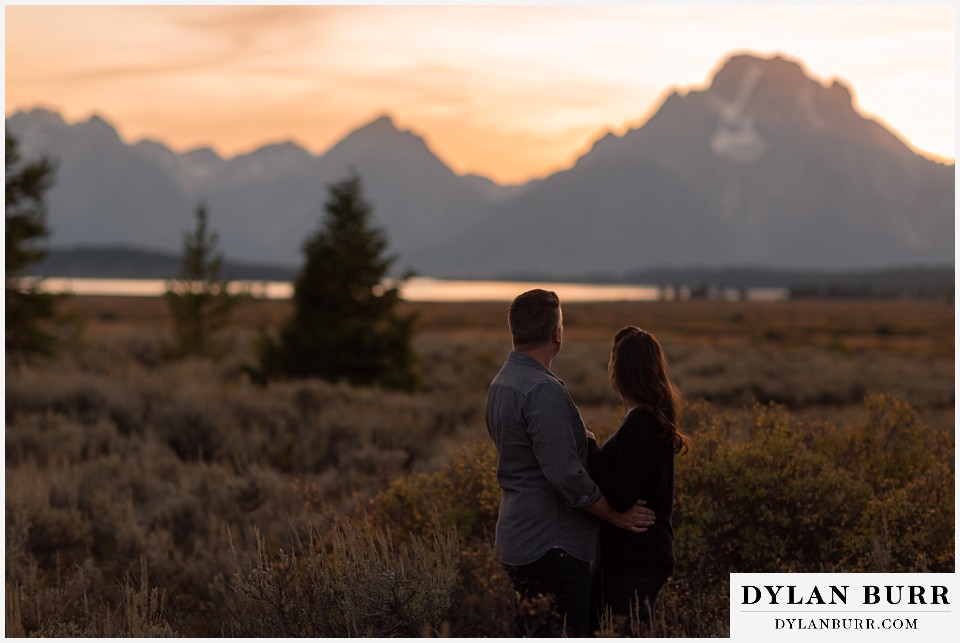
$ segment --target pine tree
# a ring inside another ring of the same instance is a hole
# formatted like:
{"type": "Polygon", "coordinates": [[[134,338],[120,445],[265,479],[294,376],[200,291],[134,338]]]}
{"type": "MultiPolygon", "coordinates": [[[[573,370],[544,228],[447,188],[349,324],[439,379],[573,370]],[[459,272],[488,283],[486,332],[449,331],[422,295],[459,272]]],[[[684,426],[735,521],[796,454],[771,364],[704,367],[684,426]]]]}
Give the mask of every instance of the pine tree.
{"type": "Polygon", "coordinates": [[[45,193],[53,186],[55,165],[47,157],[26,165],[21,164],[17,140],[6,134],[5,141],[5,289],[6,349],[8,357],[16,360],[32,355],[52,355],[56,349],[56,341],[50,325],[57,318],[56,303],[59,297],[41,292],[37,280],[24,278],[26,269],[43,259],[48,251],[37,243],[49,236],[46,215],[45,193]]]}
{"type": "Polygon", "coordinates": [[[208,230],[208,217],[206,205],[201,199],[196,210],[196,225],[193,231],[184,234],[182,263],[178,278],[168,288],[165,296],[173,321],[176,353],[181,356],[201,356],[216,357],[222,352],[217,335],[228,326],[231,313],[242,295],[229,292],[229,281],[221,276],[223,257],[216,249],[218,235],[208,230]]]}
{"type": "Polygon", "coordinates": [[[294,315],[281,329],[279,340],[265,342],[262,353],[262,365],[265,376],[314,377],[335,381],[342,379],[356,385],[378,385],[386,388],[413,389],[419,384],[414,370],[415,356],[411,348],[414,316],[399,316],[395,309],[400,298],[397,284],[384,285],[384,280],[395,258],[384,255],[387,245],[385,234],[370,225],[371,208],[363,198],[360,178],[354,175],[330,186],[323,228],[306,240],[303,247],[305,263],[294,283],[294,315]]]}

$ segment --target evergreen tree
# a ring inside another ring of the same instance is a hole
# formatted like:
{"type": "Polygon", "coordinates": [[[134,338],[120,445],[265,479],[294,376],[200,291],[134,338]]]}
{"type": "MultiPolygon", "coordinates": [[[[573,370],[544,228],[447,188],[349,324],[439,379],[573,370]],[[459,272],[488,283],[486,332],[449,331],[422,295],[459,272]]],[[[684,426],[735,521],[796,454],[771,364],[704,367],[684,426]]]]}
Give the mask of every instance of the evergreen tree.
{"type": "Polygon", "coordinates": [[[230,316],[241,295],[228,292],[229,282],[221,276],[223,257],[216,249],[218,235],[208,229],[208,217],[206,204],[201,200],[196,209],[196,225],[193,231],[184,234],[182,263],[178,279],[169,285],[165,297],[172,316],[174,328],[175,350],[179,355],[218,356],[222,347],[217,342],[217,334],[228,326],[230,316]]]}
{"type": "Polygon", "coordinates": [[[305,263],[294,283],[294,314],[281,330],[278,341],[265,341],[262,353],[262,365],[265,376],[317,377],[333,381],[343,379],[355,385],[379,385],[386,388],[415,389],[418,383],[414,370],[415,356],[411,348],[414,316],[399,316],[395,309],[400,297],[397,285],[384,285],[383,281],[395,258],[383,256],[388,243],[383,232],[370,226],[371,209],[364,199],[359,177],[354,175],[330,186],[323,228],[304,243],[305,263]]]}
{"type": "Polygon", "coordinates": [[[46,220],[45,194],[53,184],[55,165],[46,158],[27,164],[21,164],[17,141],[9,135],[5,136],[5,292],[6,346],[7,356],[15,360],[31,355],[51,355],[55,352],[56,342],[49,323],[57,318],[55,305],[59,297],[41,292],[35,279],[27,279],[24,274],[28,267],[43,259],[48,251],[37,244],[50,235],[46,220]]]}

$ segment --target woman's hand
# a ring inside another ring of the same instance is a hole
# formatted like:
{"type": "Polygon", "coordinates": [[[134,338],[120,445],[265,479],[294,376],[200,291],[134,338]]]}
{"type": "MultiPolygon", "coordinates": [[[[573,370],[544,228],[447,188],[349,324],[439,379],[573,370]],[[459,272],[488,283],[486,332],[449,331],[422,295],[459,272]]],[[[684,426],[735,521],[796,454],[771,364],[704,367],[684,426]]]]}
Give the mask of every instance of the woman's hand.
{"type": "Polygon", "coordinates": [[[585,429],[586,435],[588,439],[588,440],[592,440],[596,442],[596,437],[594,433],[589,430],[585,429]]]}

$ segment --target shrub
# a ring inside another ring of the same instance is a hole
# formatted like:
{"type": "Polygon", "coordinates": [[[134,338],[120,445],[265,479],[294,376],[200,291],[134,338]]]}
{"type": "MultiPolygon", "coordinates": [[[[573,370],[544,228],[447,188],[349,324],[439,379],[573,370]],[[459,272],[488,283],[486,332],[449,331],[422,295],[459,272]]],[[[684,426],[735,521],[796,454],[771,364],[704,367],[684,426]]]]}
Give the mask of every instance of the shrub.
{"type": "Polygon", "coordinates": [[[949,572],[954,570],[953,479],[953,434],[927,428],[908,404],[886,396],[872,396],[865,401],[863,418],[845,427],[795,418],[780,406],[756,406],[745,412],[722,411],[703,403],[688,406],[685,425],[694,441],[690,455],[678,458],[675,515],[676,547],[678,562],[674,585],[679,603],[691,604],[726,621],[729,572],[893,572],[926,571],[949,572]]]}
{"type": "Polygon", "coordinates": [[[498,560],[493,543],[500,499],[500,489],[496,479],[496,451],[491,441],[474,441],[463,446],[451,455],[445,464],[436,471],[411,475],[396,480],[369,502],[368,515],[375,524],[402,537],[406,533],[428,538],[438,529],[455,528],[459,543],[460,567],[452,593],[452,605],[448,617],[451,635],[469,637],[512,636],[511,623],[519,616],[523,627],[532,628],[526,635],[536,635],[538,626],[552,627],[551,605],[543,600],[519,604],[511,582],[498,560]]]}
{"type": "Polygon", "coordinates": [[[65,638],[154,637],[169,637],[176,634],[164,615],[166,597],[162,590],[149,584],[145,559],[141,559],[138,576],[127,575],[119,588],[120,600],[116,605],[102,599],[91,582],[86,569],[78,568],[62,576],[58,574],[57,584],[53,586],[35,584],[27,586],[20,582],[6,582],[6,636],[24,638],[28,636],[65,638]]]}
{"type": "Polygon", "coordinates": [[[688,564],[695,561],[698,574],[715,582],[731,572],[809,572],[843,568],[857,554],[849,549],[847,535],[856,528],[873,493],[865,483],[806,442],[810,439],[807,429],[777,407],[757,407],[750,413],[749,439],[737,439],[719,418],[701,414],[696,423],[686,425],[695,442],[691,457],[678,457],[676,516],[678,559],[688,564]]]}
{"type": "Polygon", "coordinates": [[[366,522],[338,522],[329,539],[329,551],[312,552],[313,546],[300,548],[299,556],[281,550],[270,556],[262,539],[258,540],[258,560],[252,569],[236,572],[234,587],[240,599],[229,626],[230,634],[240,636],[295,636],[299,637],[364,636],[421,636],[425,633],[438,633],[450,603],[450,593],[457,571],[456,537],[452,530],[438,530],[429,542],[414,536],[402,543],[388,532],[372,529],[366,522]]]}
{"type": "Polygon", "coordinates": [[[370,501],[369,513],[374,524],[401,534],[408,532],[422,536],[429,534],[437,522],[444,526],[454,525],[462,543],[492,541],[499,509],[500,489],[495,476],[497,454],[492,442],[474,442],[466,445],[452,455],[447,463],[435,472],[416,474],[397,479],[385,490],[370,501]]]}

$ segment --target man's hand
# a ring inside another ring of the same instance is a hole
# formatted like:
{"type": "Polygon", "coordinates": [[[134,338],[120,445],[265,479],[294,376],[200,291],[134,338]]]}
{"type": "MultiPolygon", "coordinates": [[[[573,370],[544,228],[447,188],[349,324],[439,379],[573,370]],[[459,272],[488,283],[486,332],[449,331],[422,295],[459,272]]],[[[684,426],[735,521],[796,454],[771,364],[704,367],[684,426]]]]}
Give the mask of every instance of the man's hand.
{"type": "Polygon", "coordinates": [[[642,500],[638,500],[633,507],[622,513],[617,513],[610,522],[616,526],[637,533],[642,533],[655,523],[655,513],[649,508],[645,506],[646,501],[642,500]]]}
{"type": "Polygon", "coordinates": [[[655,523],[655,513],[645,505],[646,501],[638,500],[636,504],[627,511],[622,513],[615,510],[602,495],[596,502],[585,508],[591,514],[612,524],[617,527],[636,533],[642,533],[655,523]]]}

